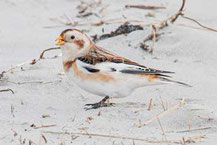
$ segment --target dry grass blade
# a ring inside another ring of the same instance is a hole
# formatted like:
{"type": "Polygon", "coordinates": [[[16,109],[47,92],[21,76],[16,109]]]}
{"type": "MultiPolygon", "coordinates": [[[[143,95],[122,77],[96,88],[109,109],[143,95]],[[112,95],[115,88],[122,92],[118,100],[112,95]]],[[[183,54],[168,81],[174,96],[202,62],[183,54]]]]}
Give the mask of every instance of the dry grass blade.
{"type": "Polygon", "coordinates": [[[193,128],[192,130],[192,127],[189,131],[189,128],[184,130],[170,131],[166,132],[169,133],[179,133],[188,132],[192,131],[190,132],[195,131],[202,130],[211,129],[211,127],[202,127],[198,128],[193,128]]]}
{"type": "Polygon", "coordinates": [[[166,111],[165,111],[162,113],[154,117],[140,126],[138,127],[142,127],[148,125],[153,122],[159,118],[159,119],[169,114],[183,106],[185,104],[185,100],[184,97],[180,103],[176,105],[171,108],[170,108],[166,111]]]}
{"type": "Polygon", "coordinates": [[[159,124],[163,135],[166,135],[161,123],[159,118],[157,118],[157,120],[159,124]]]}
{"type": "Polygon", "coordinates": [[[36,59],[32,59],[34,60],[24,62],[16,65],[13,67],[12,67],[6,71],[3,72],[6,73],[11,72],[12,73],[14,69],[18,68],[27,64],[31,64],[31,65],[35,64],[38,60],[36,59]]]}
{"type": "Polygon", "coordinates": [[[167,110],[165,106],[161,96],[159,97],[160,99],[160,104],[162,107],[165,112],[167,110]]]}
{"type": "Polygon", "coordinates": [[[58,80],[49,81],[45,82],[40,80],[31,81],[25,82],[18,82],[6,81],[13,84],[21,85],[28,84],[47,84],[59,82],[63,81],[60,79],[58,80]]]}
{"type": "Polygon", "coordinates": [[[182,14],[181,16],[186,19],[190,20],[194,22],[203,28],[204,28],[211,31],[216,32],[217,32],[217,30],[203,25],[194,19],[192,18],[187,17],[182,14]]]}
{"type": "Polygon", "coordinates": [[[150,143],[166,143],[164,144],[173,143],[180,144],[180,142],[179,141],[167,140],[152,140],[145,138],[137,138],[125,136],[115,135],[102,134],[92,133],[87,133],[89,134],[85,133],[69,132],[57,132],[49,131],[45,131],[42,133],[57,134],[61,134],[76,135],[90,136],[93,137],[93,136],[100,137],[109,138],[124,139],[138,141],[142,141],[150,143]]]}
{"type": "Polygon", "coordinates": [[[58,126],[55,124],[52,125],[46,125],[38,126],[34,127],[34,129],[45,128],[58,126]]]}
{"type": "Polygon", "coordinates": [[[166,9],[166,7],[158,6],[153,6],[139,5],[127,5],[124,7],[128,8],[132,8],[145,9],[149,10],[160,9],[166,9]]]}

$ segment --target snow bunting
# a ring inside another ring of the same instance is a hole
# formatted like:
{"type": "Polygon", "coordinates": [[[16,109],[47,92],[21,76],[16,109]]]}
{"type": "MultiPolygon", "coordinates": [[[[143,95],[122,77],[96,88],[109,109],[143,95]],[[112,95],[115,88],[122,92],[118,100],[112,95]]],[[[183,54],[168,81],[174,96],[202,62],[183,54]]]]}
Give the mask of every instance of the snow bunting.
{"type": "Polygon", "coordinates": [[[98,103],[90,104],[85,105],[90,105],[94,108],[102,107],[108,105],[104,102],[111,97],[123,97],[127,96],[132,93],[136,89],[145,86],[167,83],[168,82],[177,83],[189,86],[186,84],[181,82],[170,80],[168,74],[172,73],[174,72],[160,70],[149,68],[145,66],[132,61],[123,57],[117,55],[113,53],[95,45],[89,38],[88,36],[79,30],[75,29],[68,29],[63,31],[57,39],[59,41],[55,44],[61,46],[62,52],[63,65],[65,72],[69,78],[77,84],[81,88],[93,94],[106,97],[98,103]]]}

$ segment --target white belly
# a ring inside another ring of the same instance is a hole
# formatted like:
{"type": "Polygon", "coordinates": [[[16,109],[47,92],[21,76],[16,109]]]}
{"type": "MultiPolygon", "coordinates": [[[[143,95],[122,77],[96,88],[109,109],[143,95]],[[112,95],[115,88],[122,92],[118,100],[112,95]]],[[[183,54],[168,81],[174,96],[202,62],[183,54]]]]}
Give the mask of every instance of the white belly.
{"type": "Polygon", "coordinates": [[[120,98],[125,97],[129,95],[136,89],[140,87],[145,86],[148,84],[147,79],[142,79],[132,75],[122,74],[120,77],[120,74],[114,75],[113,75],[117,80],[118,81],[105,82],[101,81],[87,80],[82,80],[78,78],[74,74],[72,71],[67,74],[68,78],[76,84],[81,88],[90,93],[104,97],[107,96],[111,97],[115,97],[120,98]]]}

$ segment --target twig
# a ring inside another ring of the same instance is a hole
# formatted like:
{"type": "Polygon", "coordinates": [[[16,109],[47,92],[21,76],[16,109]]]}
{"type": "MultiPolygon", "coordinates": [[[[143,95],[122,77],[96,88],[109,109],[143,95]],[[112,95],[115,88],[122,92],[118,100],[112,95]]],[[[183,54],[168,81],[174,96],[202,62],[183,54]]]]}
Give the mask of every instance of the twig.
{"type": "Polygon", "coordinates": [[[50,48],[46,49],[43,51],[41,52],[43,53],[41,53],[39,58],[42,59],[44,59],[44,57],[43,57],[45,52],[50,51],[50,50],[61,49],[60,47],[53,47],[55,48],[50,48]]]}
{"type": "Polygon", "coordinates": [[[11,103],[11,114],[13,118],[15,117],[14,112],[14,107],[11,103]]]}
{"type": "Polygon", "coordinates": [[[17,132],[13,129],[11,129],[13,133],[14,137],[16,137],[18,135],[17,132]]]}
{"type": "Polygon", "coordinates": [[[125,5],[125,8],[132,8],[145,9],[151,10],[158,9],[166,9],[166,7],[158,6],[153,6],[139,5],[125,5]]]}
{"type": "Polygon", "coordinates": [[[216,32],[217,32],[217,30],[213,28],[208,27],[203,25],[194,19],[189,17],[184,16],[184,14],[181,14],[182,17],[186,19],[190,20],[194,22],[203,28],[204,28],[211,31],[216,32]]]}
{"type": "Polygon", "coordinates": [[[175,16],[175,17],[171,19],[171,22],[174,23],[180,15],[181,15],[185,5],[186,0],[183,0],[182,3],[182,5],[178,12],[175,16]]]}
{"type": "Polygon", "coordinates": [[[84,14],[80,14],[76,16],[79,18],[87,17],[93,15],[94,15],[98,16],[97,15],[96,13],[88,12],[84,14]]]}
{"type": "Polygon", "coordinates": [[[45,136],[44,135],[43,133],[42,136],[42,137],[45,143],[47,144],[47,140],[45,136]]]}
{"type": "Polygon", "coordinates": [[[166,111],[165,111],[162,113],[158,115],[153,117],[153,118],[146,122],[142,125],[138,127],[142,127],[147,125],[153,122],[159,118],[159,119],[163,117],[176,110],[183,106],[185,103],[185,99],[183,98],[181,102],[178,104],[174,106],[166,111]]]}
{"type": "Polygon", "coordinates": [[[29,140],[29,145],[34,145],[32,144],[36,145],[36,143],[35,143],[31,140],[29,140]]]}
{"type": "Polygon", "coordinates": [[[205,119],[209,121],[214,120],[214,118],[204,116],[200,115],[197,116],[200,118],[205,119]]]}
{"type": "MultiPolygon", "coordinates": [[[[153,33],[149,35],[148,35],[144,41],[143,40],[144,43],[153,39],[154,35],[153,37],[153,33]]],[[[159,32],[155,34],[156,39],[157,38],[162,35],[166,33],[163,32],[159,32]]]]}
{"type": "Polygon", "coordinates": [[[152,104],[152,98],[151,98],[149,103],[148,110],[149,112],[151,110],[152,104]]]}
{"type": "Polygon", "coordinates": [[[182,16],[182,12],[184,8],[186,0],[182,0],[182,3],[181,7],[178,12],[170,17],[163,21],[158,25],[158,29],[162,29],[170,25],[167,24],[170,22],[170,23],[174,23],[178,18],[181,14],[182,16]]]}
{"type": "MultiPolygon", "coordinates": [[[[148,35],[142,43],[140,43],[140,47],[144,49],[145,50],[149,50],[149,53],[152,53],[154,48],[153,49],[154,44],[156,41],[156,39],[161,35],[157,35],[160,34],[158,31],[159,30],[164,28],[170,25],[168,25],[169,21],[170,23],[174,23],[182,13],[183,9],[184,9],[185,3],[186,0],[182,0],[182,4],[178,12],[170,17],[163,21],[159,24],[152,25],[152,30],[153,28],[152,34],[148,35]],[[151,40],[153,44],[152,43],[152,47],[151,47],[145,43],[146,41],[150,40],[151,40]],[[152,40],[155,39],[155,41],[152,40]],[[151,50],[148,49],[151,48],[151,50]],[[154,29],[153,27],[154,25],[154,29]]],[[[164,33],[160,33],[162,34],[164,33]]]]}
{"type": "Polygon", "coordinates": [[[10,88],[6,89],[0,90],[0,92],[4,92],[9,91],[13,94],[14,94],[14,91],[11,89],[10,88]]]}
{"type": "Polygon", "coordinates": [[[4,73],[7,73],[4,71],[3,70],[0,74],[0,79],[2,79],[4,77],[4,73]]]}
{"type": "Polygon", "coordinates": [[[124,34],[127,34],[137,30],[143,30],[143,27],[139,25],[134,25],[124,24],[120,26],[116,29],[117,30],[110,32],[112,33],[106,34],[104,34],[99,36],[95,35],[93,38],[94,43],[95,42],[97,41],[106,39],[112,37],[124,34]]]}
{"type": "MultiPolygon", "coordinates": [[[[0,79],[3,78],[4,74],[9,72],[13,72],[13,70],[17,68],[27,64],[34,65],[35,64],[42,59],[44,59],[44,57],[43,56],[46,51],[55,50],[56,49],[60,49],[60,47],[53,47],[55,48],[50,48],[46,49],[41,53],[39,58],[38,59],[34,59],[30,61],[28,61],[18,64],[13,67],[12,67],[9,69],[0,73],[0,79]]],[[[57,56],[53,57],[56,58],[56,57],[57,56]]]]}
{"type": "Polygon", "coordinates": [[[43,113],[42,118],[46,118],[51,116],[48,114],[44,114],[43,113]]]}
{"type": "MultiPolygon", "coordinates": [[[[166,133],[178,133],[189,132],[189,127],[188,129],[175,131],[169,131],[166,133]]],[[[194,131],[202,130],[211,129],[211,127],[203,127],[199,128],[194,128],[190,130],[191,132],[194,131]]]]}
{"type": "Polygon", "coordinates": [[[182,145],[186,145],[185,138],[183,136],[181,142],[182,145]]]}
{"type": "Polygon", "coordinates": [[[159,118],[157,118],[159,124],[162,132],[164,136],[165,135],[166,135],[164,130],[162,126],[159,118]]]}
{"type": "Polygon", "coordinates": [[[48,84],[57,82],[61,82],[63,80],[59,79],[61,80],[50,81],[46,82],[38,80],[37,82],[37,80],[35,81],[21,82],[17,82],[7,81],[7,82],[20,85],[27,84],[48,84]]]}
{"type": "Polygon", "coordinates": [[[71,134],[76,135],[91,136],[101,137],[110,138],[125,139],[131,140],[144,141],[150,143],[174,143],[178,144],[181,142],[177,141],[167,140],[168,141],[162,140],[152,140],[145,138],[137,138],[125,136],[112,135],[104,134],[90,133],[86,134],[88,133],[71,132],[57,132],[49,131],[45,131],[42,133],[58,134],[64,134],[73,135],[71,134]]]}
{"type": "Polygon", "coordinates": [[[152,30],[152,34],[150,34],[147,36],[145,40],[142,40],[144,41],[140,43],[140,48],[145,49],[143,50],[150,52],[148,53],[152,53],[154,48],[153,44],[154,46],[153,38],[155,41],[155,43],[158,39],[160,35],[161,37],[161,35],[166,33],[162,32],[157,32],[155,28],[155,32],[154,34],[152,30]],[[151,46],[150,46],[147,44],[145,43],[148,41],[152,41],[153,45],[151,46]]]}
{"type": "Polygon", "coordinates": [[[199,135],[195,136],[192,136],[185,140],[185,142],[190,143],[196,143],[197,140],[203,138],[205,138],[206,135],[199,135]]]}
{"type": "Polygon", "coordinates": [[[33,60],[24,62],[16,65],[13,67],[12,67],[6,71],[4,71],[5,73],[12,72],[13,72],[13,70],[24,65],[29,64],[33,64],[33,61],[35,65],[36,61],[34,58],[33,60]]]}
{"type": "Polygon", "coordinates": [[[160,95],[160,99],[161,103],[160,101],[162,107],[165,112],[166,110],[166,109],[163,101],[161,96],[160,95]]]}
{"type": "Polygon", "coordinates": [[[19,140],[21,145],[25,145],[26,139],[22,139],[22,135],[21,134],[19,140]]]}
{"type": "MultiPolygon", "coordinates": [[[[71,133],[66,131],[62,132],[52,131],[43,131],[43,133],[53,134],[64,135],[65,134],[66,135],[70,135],[71,133]]],[[[75,133],[74,132],[74,134],[75,134],[75,133]]]]}
{"type": "Polygon", "coordinates": [[[191,120],[189,120],[188,125],[188,129],[190,133],[191,131],[191,123],[192,125],[191,120]]]}
{"type": "Polygon", "coordinates": [[[150,52],[151,53],[153,53],[154,47],[154,43],[155,45],[156,39],[157,29],[155,25],[152,25],[152,35],[153,33],[152,42],[152,46],[150,52]]]}

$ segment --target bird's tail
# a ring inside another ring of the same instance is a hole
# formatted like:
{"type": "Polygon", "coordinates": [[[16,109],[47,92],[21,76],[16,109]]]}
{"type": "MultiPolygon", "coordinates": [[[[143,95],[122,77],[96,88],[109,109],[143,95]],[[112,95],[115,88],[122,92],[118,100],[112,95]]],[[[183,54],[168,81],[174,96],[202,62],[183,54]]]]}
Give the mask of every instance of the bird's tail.
{"type": "Polygon", "coordinates": [[[171,80],[170,79],[161,77],[160,79],[165,82],[169,82],[178,84],[188,87],[193,87],[190,85],[182,82],[171,80]]]}

